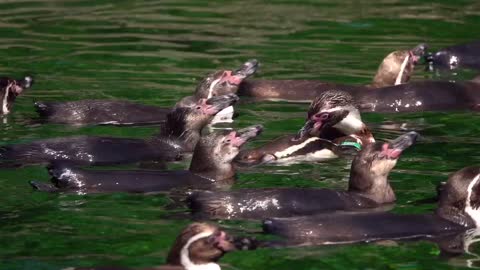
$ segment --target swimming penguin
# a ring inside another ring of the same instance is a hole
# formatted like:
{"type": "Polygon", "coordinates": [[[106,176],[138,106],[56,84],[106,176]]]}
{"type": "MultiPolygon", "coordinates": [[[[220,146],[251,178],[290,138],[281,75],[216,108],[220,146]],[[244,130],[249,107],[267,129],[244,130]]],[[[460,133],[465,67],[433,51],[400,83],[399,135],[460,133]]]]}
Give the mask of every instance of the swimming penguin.
{"type": "Polygon", "coordinates": [[[14,103],[18,95],[22,94],[24,90],[30,88],[33,83],[33,79],[31,76],[27,76],[22,79],[16,80],[11,78],[5,77],[0,77],[0,89],[1,113],[2,115],[6,115],[10,113],[14,103]]]}
{"type": "MultiPolygon", "coordinates": [[[[104,125],[141,125],[156,124],[164,122],[171,108],[164,108],[136,103],[124,100],[79,100],[81,101],[59,102],[36,102],[35,107],[41,119],[47,122],[54,123],[77,125],[101,124],[104,125]]],[[[245,78],[254,74],[258,66],[258,61],[252,59],[243,64],[240,68],[234,71],[228,70],[222,70],[209,74],[199,83],[193,96],[187,97],[178,102],[175,107],[182,107],[189,106],[196,103],[200,99],[205,98],[209,98],[222,95],[236,93],[239,85],[245,78]]],[[[233,115],[233,107],[227,107],[216,115],[211,123],[222,122],[230,122],[233,115]]]]}
{"type": "Polygon", "coordinates": [[[475,166],[462,169],[450,175],[447,183],[441,192],[437,209],[434,213],[422,214],[398,214],[387,212],[342,213],[324,214],[287,218],[268,218],[263,223],[264,232],[286,237],[291,243],[320,245],[331,244],[340,244],[360,242],[368,242],[389,239],[396,239],[429,238],[452,233],[460,233],[472,228],[478,228],[480,223],[480,166],[475,166]]]}
{"type": "Polygon", "coordinates": [[[343,91],[333,90],[329,90],[313,100],[307,112],[307,119],[305,125],[300,131],[299,137],[307,135],[317,136],[334,141],[347,136],[355,139],[360,144],[364,145],[375,142],[372,134],[362,120],[355,100],[351,95],[343,91]],[[323,123],[331,118],[338,118],[343,119],[328,129],[322,129],[323,123]]]}
{"type": "Polygon", "coordinates": [[[239,148],[252,138],[256,137],[262,130],[262,126],[252,126],[236,131],[223,131],[210,134],[201,138],[195,148],[189,170],[173,171],[133,170],[88,170],[80,169],[64,164],[54,164],[49,167],[49,172],[52,176],[53,186],[37,182],[30,182],[34,188],[44,191],[71,191],[81,194],[107,192],[124,192],[147,193],[165,192],[175,189],[205,189],[228,188],[233,184],[235,171],[231,162],[239,152],[239,148]]]}
{"type": "Polygon", "coordinates": [[[243,165],[271,164],[288,165],[303,162],[316,162],[336,158],[343,155],[342,147],[330,141],[314,136],[306,136],[302,138],[298,138],[296,134],[292,135],[285,135],[275,139],[261,146],[254,148],[242,150],[235,160],[236,164],[243,165]]]}
{"type": "MultiPolygon", "coordinates": [[[[216,263],[225,253],[237,250],[242,250],[255,249],[256,247],[250,239],[239,237],[234,237],[228,234],[217,226],[213,224],[205,223],[192,223],[185,228],[177,237],[168,254],[166,261],[166,265],[149,268],[135,268],[138,270],[221,270],[220,266],[216,263]]],[[[104,267],[70,268],[68,269],[83,270],[129,270],[130,268],[110,266],[112,267],[104,267]]]]}
{"type": "Polygon", "coordinates": [[[426,62],[429,64],[430,69],[444,69],[453,70],[459,68],[480,69],[480,40],[470,42],[458,45],[451,46],[441,49],[436,52],[432,54],[430,53],[425,55],[426,62]]]}
{"type": "Polygon", "coordinates": [[[268,217],[288,217],[300,215],[310,215],[325,212],[331,212],[339,210],[358,210],[378,207],[384,204],[393,203],[396,199],[394,192],[388,181],[388,176],[403,151],[414,143],[418,135],[416,132],[409,132],[390,142],[379,142],[365,146],[352,161],[349,183],[347,192],[321,188],[312,189],[304,188],[273,188],[251,189],[241,189],[230,191],[202,191],[194,192],[188,199],[189,205],[194,215],[216,219],[262,219],[268,217]]]}
{"type": "Polygon", "coordinates": [[[360,150],[365,145],[375,142],[372,134],[363,122],[359,111],[352,96],[342,91],[330,90],[323,93],[312,102],[307,114],[307,121],[305,125],[298,134],[285,135],[257,148],[243,150],[235,160],[242,164],[274,163],[281,164],[288,164],[298,162],[312,162],[325,160],[335,158],[347,152],[345,148],[352,148],[355,150],[360,150]]]}
{"type": "Polygon", "coordinates": [[[359,107],[362,112],[376,112],[387,113],[410,112],[439,111],[462,111],[469,110],[478,111],[480,108],[480,78],[477,77],[472,80],[459,82],[443,81],[418,81],[400,85],[382,88],[377,91],[371,91],[361,96],[355,98],[359,107]]]}
{"type": "Polygon", "coordinates": [[[197,103],[187,107],[179,107],[172,110],[167,116],[167,121],[159,134],[147,140],[96,136],[74,136],[39,140],[28,143],[7,145],[0,148],[0,167],[29,165],[34,164],[47,164],[53,161],[66,161],[77,164],[86,165],[96,165],[129,163],[146,160],[172,160],[178,158],[183,152],[191,152],[199,139],[201,130],[208,124],[219,111],[234,104],[238,99],[236,95],[230,94],[206,99],[200,99],[197,103]]]}
{"type": "Polygon", "coordinates": [[[277,101],[282,100],[297,102],[310,102],[316,97],[326,91],[332,89],[344,90],[357,97],[370,90],[383,87],[396,85],[408,82],[415,66],[420,58],[423,56],[427,47],[425,44],[420,44],[410,50],[391,52],[381,63],[371,85],[361,86],[345,85],[313,80],[247,80],[242,83],[238,92],[239,96],[245,96],[252,97],[256,99],[277,101]]]}

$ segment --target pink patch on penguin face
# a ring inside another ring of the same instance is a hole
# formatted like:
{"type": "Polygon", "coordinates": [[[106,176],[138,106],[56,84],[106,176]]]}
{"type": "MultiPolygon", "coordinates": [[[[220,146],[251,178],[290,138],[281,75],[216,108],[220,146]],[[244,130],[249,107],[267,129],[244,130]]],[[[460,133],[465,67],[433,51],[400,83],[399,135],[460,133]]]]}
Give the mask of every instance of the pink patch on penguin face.
{"type": "Polygon", "coordinates": [[[206,103],[207,101],[207,99],[200,99],[198,103],[197,108],[199,108],[204,114],[211,115],[215,115],[219,110],[214,106],[206,103]]]}
{"type": "Polygon", "coordinates": [[[397,159],[401,154],[402,152],[402,150],[398,149],[391,149],[389,148],[389,144],[385,143],[382,147],[382,151],[380,155],[383,156],[393,159],[397,159]]]}
{"type": "Polygon", "coordinates": [[[222,75],[220,82],[227,82],[234,85],[238,85],[243,81],[244,77],[242,76],[236,75],[232,75],[232,71],[230,70],[225,70],[222,75]]]}
{"type": "Polygon", "coordinates": [[[417,64],[419,60],[419,56],[417,56],[411,51],[409,51],[410,60],[413,65],[416,65],[417,64]]]}
{"type": "Polygon", "coordinates": [[[227,234],[223,231],[220,231],[215,234],[214,243],[217,248],[225,252],[231,251],[235,249],[235,246],[231,243],[227,234]]]}
{"type": "Polygon", "coordinates": [[[18,95],[22,93],[23,89],[22,87],[15,84],[14,84],[10,87],[10,91],[15,94],[18,95]]]}
{"type": "Polygon", "coordinates": [[[243,145],[243,144],[247,141],[239,136],[237,136],[237,132],[233,131],[228,135],[227,139],[228,138],[229,139],[231,144],[236,147],[239,147],[243,145]]]}

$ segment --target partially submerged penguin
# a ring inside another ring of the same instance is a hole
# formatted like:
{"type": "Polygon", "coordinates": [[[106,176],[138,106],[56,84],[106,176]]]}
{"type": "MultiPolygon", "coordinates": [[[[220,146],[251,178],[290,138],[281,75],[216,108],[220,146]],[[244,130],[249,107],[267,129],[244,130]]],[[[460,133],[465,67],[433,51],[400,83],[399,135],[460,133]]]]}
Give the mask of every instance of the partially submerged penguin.
{"type": "Polygon", "coordinates": [[[288,217],[300,215],[310,215],[325,212],[331,212],[339,210],[346,210],[351,211],[378,207],[383,204],[393,203],[396,199],[394,192],[388,181],[388,176],[403,151],[414,143],[418,135],[416,132],[409,132],[390,142],[379,142],[365,146],[352,161],[348,191],[339,191],[327,189],[283,188],[242,189],[222,192],[198,191],[189,196],[188,201],[193,213],[197,216],[218,219],[262,219],[268,217],[288,217]]]}
{"type": "Polygon", "coordinates": [[[0,148],[0,167],[11,166],[19,166],[33,164],[47,164],[53,161],[66,161],[77,164],[86,165],[98,165],[128,163],[149,160],[172,160],[177,158],[183,153],[192,151],[200,137],[200,132],[213,118],[219,111],[234,104],[239,99],[236,95],[230,94],[206,99],[201,99],[195,104],[189,106],[172,109],[167,116],[167,120],[159,135],[146,140],[142,139],[133,139],[113,137],[87,136],[76,136],[38,140],[28,143],[7,145],[0,148]]]}
{"type": "Polygon", "coordinates": [[[480,166],[475,166],[462,169],[450,175],[447,183],[441,192],[437,209],[434,213],[424,214],[398,214],[386,212],[343,213],[325,214],[287,218],[268,218],[263,223],[264,232],[284,236],[291,242],[297,244],[311,244],[315,245],[340,244],[359,242],[367,242],[390,239],[430,238],[453,233],[460,233],[472,228],[478,228],[480,223],[480,166]]]}
{"type": "Polygon", "coordinates": [[[361,111],[366,112],[381,112],[386,113],[409,112],[440,111],[460,111],[469,110],[478,111],[480,108],[480,77],[477,77],[472,80],[459,82],[443,81],[418,81],[394,86],[386,87],[374,91],[370,91],[362,95],[354,96],[361,111]]]}
{"type": "MultiPolygon", "coordinates": [[[[157,124],[166,121],[167,115],[172,109],[140,104],[124,100],[79,100],[81,101],[61,102],[36,102],[35,107],[42,120],[52,123],[79,125],[97,124],[108,125],[140,125],[157,124]]],[[[228,94],[236,94],[240,83],[246,78],[254,74],[258,66],[258,61],[253,59],[246,62],[238,69],[234,71],[228,70],[220,70],[207,75],[198,85],[193,96],[185,97],[174,106],[176,107],[183,107],[195,104],[198,100],[228,94]]],[[[230,122],[233,114],[233,107],[227,107],[214,118],[211,122],[230,122]]]]}
{"type": "Polygon", "coordinates": [[[408,82],[416,64],[421,56],[423,56],[427,47],[425,44],[420,44],[410,50],[391,52],[382,62],[371,84],[364,86],[359,86],[337,84],[314,80],[247,80],[241,84],[238,94],[241,96],[246,96],[265,100],[283,100],[297,102],[309,102],[322,93],[331,89],[337,89],[347,91],[355,96],[359,96],[374,89],[401,84],[408,82]]]}
{"type": "Polygon", "coordinates": [[[315,162],[335,158],[347,152],[345,147],[349,148],[352,147],[356,150],[360,150],[363,146],[375,142],[373,136],[366,125],[362,121],[361,116],[352,96],[345,92],[334,90],[330,90],[323,93],[312,102],[307,114],[307,120],[305,126],[300,130],[299,134],[285,135],[257,148],[250,149],[242,151],[237,158],[236,161],[242,164],[275,163],[280,164],[288,164],[298,162],[315,162]]]}
{"type": "MultiPolygon", "coordinates": [[[[207,223],[192,223],[185,228],[177,237],[168,254],[166,261],[166,265],[162,266],[157,266],[150,268],[141,268],[136,270],[221,270],[220,265],[216,263],[225,253],[237,250],[255,249],[255,245],[250,245],[251,241],[243,241],[244,239],[238,237],[234,237],[228,234],[215,225],[207,223]]],[[[117,267],[89,267],[85,268],[72,268],[78,270],[127,270],[131,268],[117,267]]]]}
{"type": "Polygon", "coordinates": [[[242,150],[235,160],[238,164],[243,165],[271,164],[288,165],[304,162],[314,162],[323,161],[335,158],[343,154],[341,146],[330,141],[314,136],[306,136],[302,138],[298,138],[296,134],[292,135],[285,135],[275,139],[261,146],[254,148],[242,150]]]}
{"type": "Polygon", "coordinates": [[[22,94],[24,90],[25,90],[31,87],[33,83],[33,77],[27,76],[22,79],[18,79],[18,80],[6,77],[0,77],[0,92],[1,112],[0,114],[5,115],[9,114],[11,111],[14,103],[18,95],[22,94]]]}
{"type": "Polygon", "coordinates": [[[233,184],[235,172],[232,161],[239,152],[239,148],[252,138],[256,137],[262,130],[262,126],[252,126],[236,131],[224,131],[210,134],[201,138],[195,148],[189,170],[173,171],[133,170],[88,170],[80,169],[64,164],[52,164],[49,168],[49,172],[52,176],[53,185],[44,184],[39,182],[30,182],[34,188],[44,191],[67,191],[81,193],[125,192],[146,193],[167,192],[173,189],[212,189],[229,187],[233,184]]]}
{"type": "MultiPolygon", "coordinates": [[[[443,81],[418,81],[391,86],[384,87],[369,91],[354,91],[348,88],[339,86],[333,87],[329,86],[328,89],[338,89],[349,93],[355,100],[360,111],[365,112],[376,112],[387,113],[437,111],[460,111],[469,110],[478,111],[480,108],[480,75],[471,80],[459,82],[443,81]]],[[[315,93],[307,100],[313,100],[316,95],[327,90],[322,88],[322,91],[315,93]]]]}
{"type": "Polygon", "coordinates": [[[425,58],[429,65],[431,69],[443,69],[454,70],[460,68],[480,69],[480,40],[474,41],[462,44],[450,46],[439,50],[432,54],[427,54],[425,58]]]}

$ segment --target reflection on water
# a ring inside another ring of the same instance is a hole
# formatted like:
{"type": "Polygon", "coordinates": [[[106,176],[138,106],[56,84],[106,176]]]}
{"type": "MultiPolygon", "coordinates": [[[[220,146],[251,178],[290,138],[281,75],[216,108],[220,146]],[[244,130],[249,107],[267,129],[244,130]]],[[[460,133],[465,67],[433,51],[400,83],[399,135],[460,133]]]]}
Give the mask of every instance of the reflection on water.
{"type": "Polygon", "coordinates": [[[479,229],[473,229],[471,230],[466,232],[464,239],[465,246],[464,249],[465,253],[472,257],[472,258],[467,259],[467,266],[470,268],[479,268],[480,266],[480,253],[476,252],[475,251],[475,246],[474,244],[480,241],[480,233],[479,229]]]}
{"type": "MultiPolygon", "coordinates": [[[[1,0],[0,5],[0,74],[16,76],[31,74],[36,78],[36,85],[17,100],[13,113],[2,120],[0,135],[3,144],[50,137],[83,134],[134,137],[147,137],[156,132],[158,127],[71,127],[50,124],[40,125],[30,121],[36,116],[32,104],[36,100],[126,99],[152,105],[169,106],[192,92],[198,79],[218,68],[238,66],[247,59],[256,58],[262,63],[259,78],[322,79],[333,82],[365,84],[370,82],[383,56],[394,50],[410,48],[421,42],[427,42],[434,49],[473,39],[472,29],[479,29],[480,2],[471,0],[426,2],[417,0],[343,1],[224,1],[147,1],[79,0],[67,1],[45,0],[1,0]]],[[[33,192],[26,181],[33,180],[48,181],[48,175],[42,166],[0,170],[0,191],[3,195],[0,205],[0,242],[10,244],[0,251],[0,257],[9,259],[1,263],[1,269],[58,269],[69,266],[122,265],[135,267],[156,265],[163,262],[168,248],[180,228],[189,222],[184,219],[166,218],[171,210],[164,210],[172,202],[168,197],[120,194],[75,196],[33,192]]],[[[397,212],[418,213],[434,209],[434,203],[418,204],[413,203],[432,196],[438,183],[445,180],[448,173],[480,162],[478,113],[366,114],[362,116],[372,129],[377,140],[388,140],[407,130],[416,129],[423,135],[418,144],[405,152],[390,178],[398,196],[397,212]]],[[[366,245],[329,248],[276,249],[228,255],[223,261],[237,269],[300,269],[316,267],[324,269],[378,268],[397,267],[448,269],[453,265],[470,267],[479,266],[474,253],[480,245],[472,242],[467,254],[446,261],[438,259],[436,246],[424,242],[385,247],[366,245]]],[[[317,164],[297,164],[290,166],[262,166],[240,169],[236,188],[281,186],[346,188],[351,161],[341,159],[317,164]]],[[[257,103],[245,100],[239,106],[235,127],[262,123],[266,130],[251,146],[258,146],[281,135],[295,132],[303,123],[307,104],[257,103]]],[[[237,231],[257,231],[260,224],[253,222],[227,222],[227,226],[237,231]]],[[[446,74],[431,74],[419,67],[412,80],[428,79],[446,74]]],[[[473,78],[474,72],[462,72],[451,79],[473,78]]],[[[186,168],[187,161],[172,167],[186,168]]]]}
{"type": "Polygon", "coordinates": [[[458,266],[465,266],[469,268],[480,268],[480,253],[478,250],[478,244],[475,244],[480,241],[480,231],[477,227],[477,229],[471,229],[463,233],[445,238],[438,241],[438,244],[441,251],[441,256],[447,258],[449,262],[453,265],[458,266]],[[458,257],[462,255],[466,255],[462,257],[458,257]]]}

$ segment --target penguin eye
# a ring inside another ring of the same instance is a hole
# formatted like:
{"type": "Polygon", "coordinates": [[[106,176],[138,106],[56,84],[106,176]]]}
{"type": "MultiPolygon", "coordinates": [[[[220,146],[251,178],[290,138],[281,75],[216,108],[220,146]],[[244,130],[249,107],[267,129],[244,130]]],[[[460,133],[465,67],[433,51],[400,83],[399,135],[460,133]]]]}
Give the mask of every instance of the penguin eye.
{"type": "Polygon", "coordinates": [[[231,139],[227,139],[226,138],[225,143],[230,143],[231,141],[231,139]]]}
{"type": "Polygon", "coordinates": [[[329,113],[318,113],[314,115],[314,118],[321,120],[325,120],[329,119],[330,115],[329,113]]]}
{"type": "Polygon", "coordinates": [[[195,106],[197,107],[194,109],[199,110],[201,109],[201,106],[195,106]]]}

